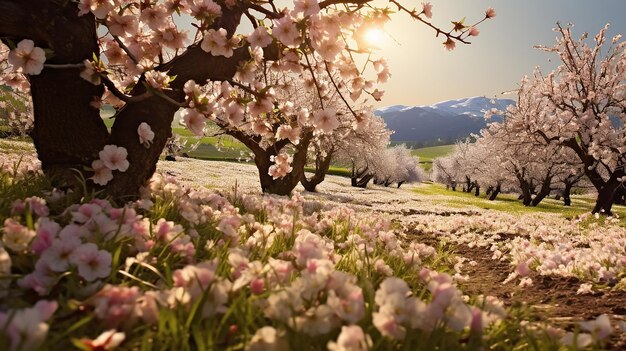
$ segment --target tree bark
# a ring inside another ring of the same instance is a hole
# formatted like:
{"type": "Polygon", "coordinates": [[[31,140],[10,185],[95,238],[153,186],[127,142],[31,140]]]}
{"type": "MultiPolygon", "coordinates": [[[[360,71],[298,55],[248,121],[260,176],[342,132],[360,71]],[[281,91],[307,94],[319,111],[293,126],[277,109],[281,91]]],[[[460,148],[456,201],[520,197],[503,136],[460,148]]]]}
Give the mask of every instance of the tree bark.
{"type": "Polygon", "coordinates": [[[497,184],[497,185],[491,193],[488,199],[492,201],[495,200],[497,196],[500,192],[501,191],[501,187],[500,184],[497,184]]]}
{"type": "Polygon", "coordinates": [[[303,171],[302,176],[301,183],[306,190],[312,192],[316,192],[316,186],[322,182],[323,182],[331,164],[333,153],[332,151],[327,151],[326,156],[322,156],[321,153],[318,153],[315,162],[315,168],[314,175],[309,179],[307,179],[305,174],[303,171]]]}
{"type": "Polygon", "coordinates": [[[537,206],[545,197],[549,196],[550,193],[552,189],[551,188],[551,184],[552,176],[550,175],[543,180],[540,190],[532,201],[530,206],[537,206]]]}
{"type": "Polygon", "coordinates": [[[564,206],[571,206],[571,192],[573,185],[572,183],[566,182],[565,181],[565,185],[564,190],[562,195],[563,195],[564,206]]]}
{"type": "Polygon", "coordinates": [[[307,150],[312,138],[312,131],[304,131],[299,143],[295,148],[291,163],[292,171],[282,178],[274,179],[269,173],[269,169],[273,164],[271,157],[276,155],[289,143],[288,139],[283,139],[278,141],[271,147],[264,149],[259,146],[260,137],[247,135],[240,131],[234,130],[228,130],[226,133],[232,136],[247,146],[255,155],[254,160],[258,170],[261,188],[262,192],[280,195],[290,195],[293,190],[304,176],[304,169],[306,162],[307,150]]]}
{"type": "MultiPolygon", "coordinates": [[[[171,135],[171,122],[178,107],[162,98],[153,96],[139,102],[128,103],[118,112],[110,136],[99,114],[99,109],[91,107],[90,103],[101,97],[104,90],[103,85],[95,86],[80,77],[80,68],[53,68],[45,67],[40,75],[30,77],[35,123],[31,134],[45,173],[52,176],[59,176],[70,186],[75,186],[70,179],[76,178],[75,169],[81,172],[86,179],[92,175],[87,169],[105,145],[112,144],[126,148],[130,165],[126,172],[115,171],[113,180],[105,187],[106,194],[116,198],[134,197],[156,169],[156,163],[167,140],[171,135]],[[138,142],[137,128],[141,122],[148,122],[155,134],[151,148],[146,148],[138,142]]],[[[18,42],[23,39],[32,39],[38,47],[52,49],[53,55],[45,63],[55,65],[79,64],[95,55],[99,56],[95,18],[91,13],[79,17],[77,3],[64,0],[0,0],[0,36],[18,42]]],[[[208,81],[229,79],[235,74],[238,63],[249,58],[250,54],[246,46],[236,49],[230,58],[212,56],[195,45],[188,48],[184,53],[156,69],[177,77],[170,85],[171,89],[165,92],[171,99],[182,101],[184,97],[183,86],[190,79],[202,84],[208,81]]],[[[241,6],[222,7],[222,15],[212,26],[216,28],[225,28],[229,37],[234,34],[244,10],[241,6]]],[[[142,77],[130,95],[137,96],[145,93],[142,77]]],[[[271,54],[271,49],[267,49],[266,57],[271,54]]]]}
{"type": "Polygon", "coordinates": [[[477,198],[480,194],[480,188],[478,183],[476,182],[472,183],[474,184],[475,194],[474,194],[477,198]]]}
{"type": "Polygon", "coordinates": [[[591,213],[598,213],[606,215],[613,215],[611,211],[613,203],[615,193],[617,189],[622,183],[617,180],[616,172],[611,177],[606,183],[604,187],[598,190],[598,196],[594,207],[591,213]]]}

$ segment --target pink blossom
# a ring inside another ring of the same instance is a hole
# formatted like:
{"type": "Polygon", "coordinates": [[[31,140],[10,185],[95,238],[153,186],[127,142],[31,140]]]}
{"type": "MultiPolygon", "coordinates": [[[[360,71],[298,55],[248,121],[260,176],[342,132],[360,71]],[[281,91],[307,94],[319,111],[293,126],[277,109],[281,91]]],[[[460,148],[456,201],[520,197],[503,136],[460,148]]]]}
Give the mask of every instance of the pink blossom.
{"type": "Polygon", "coordinates": [[[336,116],[336,112],[334,108],[325,108],[327,109],[315,111],[313,114],[312,122],[317,131],[321,131],[325,133],[330,133],[339,126],[339,121],[336,116]]]}
{"type": "Polygon", "coordinates": [[[66,238],[64,239],[55,239],[50,246],[41,256],[40,260],[43,260],[50,269],[56,272],[64,272],[68,270],[70,265],[70,258],[75,249],[81,245],[79,238],[66,238]]]}
{"type": "Polygon", "coordinates": [[[116,348],[124,341],[125,337],[125,333],[121,332],[117,332],[115,329],[111,329],[104,332],[100,334],[97,338],[92,340],[84,338],[79,341],[82,345],[86,347],[86,350],[96,351],[107,350],[112,350],[116,348]]]}
{"type": "Polygon", "coordinates": [[[117,36],[131,36],[135,34],[138,29],[138,25],[136,16],[130,15],[118,15],[116,14],[109,17],[107,21],[107,26],[111,34],[117,36]]]}
{"type": "Polygon", "coordinates": [[[233,53],[232,49],[227,38],[227,33],[224,28],[220,28],[217,30],[213,29],[209,29],[206,33],[201,43],[201,47],[204,51],[209,53],[215,56],[231,57],[233,53]]]}
{"type": "Polygon", "coordinates": [[[269,34],[266,28],[262,26],[258,26],[246,39],[250,44],[251,48],[261,47],[261,48],[265,47],[270,44],[273,40],[269,34]]]}
{"type": "Polygon", "coordinates": [[[481,33],[480,32],[475,26],[471,26],[468,30],[468,35],[471,36],[477,36],[481,33]]]}
{"type": "Polygon", "coordinates": [[[490,7],[486,10],[485,16],[487,17],[485,18],[492,18],[496,16],[496,10],[490,7]]]}
{"type": "Polygon", "coordinates": [[[282,152],[277,155],[270,156],[270,161],[275,163],[271,166],[269,168],[268,174],[272,176],[274,180],[275,179],[283,178],[292,171],[291,162],[292,161],[291,156],[284,152],[282,152]]]}
{"type": "Polygon", "coordinates": [[[363,332],[362,328],[357,325],[352,325],[350,326],[342,326],[342,330],[338,337],[336,342],[332,341],[328,343],[328,351],[368,351],[373,345],[371,337],[363,332]]]}
{"type": "Polygon", "coordinates": [[[40,254],[51,246],[54,239],[55,239],[61,228],[59,224],[45,217],[39,219],[36,226],[36,235],[35,239],[31,242],[31,248],[35,254],[40,254]]]}
{"type": "Polygon", "coordinates": [[[18,221],[13,218],[6,218],[4,222],[4,226],[2,229],[3,234],[2,237],[2,243],[8,248],[15,252],[18,252],[26,250],[31,241],[36,235],[34,231],[29,229],[25,226],[21,225],[18,221]]]}
{"type": "Polygon", "coordinates": [[[94,183],[100,185],[106,185],[109,181],[113,179],[112,170],[108,168],[102,160],[98,159],[92,162],[92,167],[94,171],[94,175],[88,179],[92,179],[94,183]]]}
{"type": "Polygon", "coordinates": [[[39,75],[43,69],[46,58],[44,50],[38,47],[35,47],[33,40],[26,39],[19,42],[16,48],[9,53],[8,58],[8,62],[17,70],[21,70],[23,74],[33,75],[39,75]]]}
{"type": "Polygon", "coordinates": [[[289,139],[294,145],[298,145],[299,143],[301,129],[299,127],[295,127],[295,128],[289,125],[282,125],[277,128],[276,136],[277,140],[285,139],[289,139]]]}
{"type": "Polygon", "coordinates": [[[428,18],[432,18],[432,11],[433,5],[429,2],[424,3],[423,1],[422,6],[422,11],[424,15],[428,18]]]}
{"type": "Polygon", "coordinates": [[[450,51],[454,50],[456,46],[456,42],[450,38],[449,38],[442,44],[444,45],[446,50],[450,51]]]}
{"type": "Polygon", "coordinates": [[[204,115],[200,113],[195,109],[191,108],[186,108],[181,112],[181,116],[184,123],[189,130],[196,135],[200,136],[204,135],[204,130],[206,119],[204,115]]]}
{"type": "Polygon", "coordinates": [[[105,278],[110,274],[112,258],[111,254],[107,251],[98,249],[96,245],[92,243],[86,243],[75,249],[70,256],[70,262],[78,267],[78,274],[89,282],[91,282],[99,278],[105,278]]]}
{"type": "Polygon", "coordinates": [[[288,16],[284,16],[278,20],[274,20],[274,25],[272,33],[280,42],[287,46],[296,47],[300,42],[300,34],[296,26],[296,23],[288,16]]]}
{"type": "Polygon", "coordinates": [[[293,13],[295,14],[302,13],[304,17],[307,17],[319,13],[320,9],[319,5],[318,0],[294,0],[294,6],[293,13]]]}
{"type": "Polygon", "coordinates": [[[139,126],[137,130],[137,131],[139,138],[139,142],[143,145],[147,147],[149,147],[151,144],[154,138],[155,134],[152,130],[150,126],[150,125],[145,122],[142,122],[139,126]]]}
{"type": "Polygon", "coordinates": [[[129,165],[129,161],[127,159],[128,154],[126,148],[113,145],[105,145],[102,151],[99,152],[99,156],[104,165],[111,170],[119,170],[120,172],[124,172],[128,169],[129,165]]]}
{"type": "Polygon", "coordinates": [[[169,88],[170,78],[165,71],[163,72],[152,70],[145,73],[146,82],[152,87],[158,90],[164,90],[169,88]]]}

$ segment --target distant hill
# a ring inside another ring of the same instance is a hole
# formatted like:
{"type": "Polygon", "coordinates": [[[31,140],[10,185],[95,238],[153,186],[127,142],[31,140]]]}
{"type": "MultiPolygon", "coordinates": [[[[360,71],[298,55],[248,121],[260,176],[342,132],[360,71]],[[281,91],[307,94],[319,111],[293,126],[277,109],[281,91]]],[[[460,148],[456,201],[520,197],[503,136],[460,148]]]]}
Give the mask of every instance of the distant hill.
{"type": "MultiPolygon", "coordinates": [[[[484,97],[473,97],[463,99],[446,101],[428,106],[410,106],[396,105],[378,109],[375,113],[384,119],[389,129],[396,131],[392,136],[392,141],[400,141],[419,146],[450,144],[471,134],[479,132],[488,123],[484,118],[484,113],[493,108],[504,110],[508,106],[514,104],[515,100],[507,99],[492,99],[484,97]]],[[[502,117],[494,116],[493,121],[499,121],[502,117]]]]}

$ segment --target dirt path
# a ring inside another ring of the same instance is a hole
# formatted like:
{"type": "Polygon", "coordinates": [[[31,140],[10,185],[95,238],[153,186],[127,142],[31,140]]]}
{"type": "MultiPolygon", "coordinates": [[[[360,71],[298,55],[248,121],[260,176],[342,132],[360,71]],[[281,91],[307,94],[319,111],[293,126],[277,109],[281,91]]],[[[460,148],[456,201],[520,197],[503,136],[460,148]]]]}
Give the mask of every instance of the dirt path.
{"type": "MultiPolygon", "coordinates": [[[[466,258],[462,271],[463,275],[467,275],[471,278],[466,282],[460,283],[459,287],[468,295],[490,295],[495,296],[504,301],[507,306],[525,305],[534,311],[533,316],[570,330],[576,322],[593,319],[602,314],[608,314],[612,321],[621,320],[626,320],[626,291],[609,290],[591,295],[576,294],[581,282],[576,278],[570,278],[551,276],[541,276],[533,271],[528,277],[532,279],[533,285],[521,288],[518,284],[520,279],[503,284],[512,269],[507,261],[492,260],[492,253],[488,248],[476,247],[470,248],[464,245],[454,246],[454,251],[458,256],[466,258]],[[469,264],[472,260],[476,264],[469,264]]],[[[615,333],[611,339],[608,347],[612,350],[626,350],[626,333],[615,333]]],[[[438,241],[435,237],[426,237],[417,235],[417,239],[432,245],[437,245],[438,241]]]]}

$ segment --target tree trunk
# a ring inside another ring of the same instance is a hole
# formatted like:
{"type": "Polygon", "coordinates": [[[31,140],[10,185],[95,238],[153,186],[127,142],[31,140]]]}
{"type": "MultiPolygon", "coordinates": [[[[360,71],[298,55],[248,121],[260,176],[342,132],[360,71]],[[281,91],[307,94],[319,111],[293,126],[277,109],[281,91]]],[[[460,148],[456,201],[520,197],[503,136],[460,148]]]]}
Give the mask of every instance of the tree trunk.
{"type": "Polygon", "coordinates": [[[369,174],[367,174],[357,182],[356,187],[362,188],[366,188],[368,183],[373,177],[373,175],[369,174]]]}
{"type": "Polygon", "coordinates": [[[485,191],[485,193],[488,197],[494,189],[494,187],[493,186],[489,186],[485,191]]]}
{"type": "Polygon", "coordinates": [[[488,199],[492,201],[495,200],[497,196],[500,192],[501,191],[501,187],[500,184],[497,184],[497,185],[493,191],[491,193],[488,199]]]}
{"type": "MultiPolygon", "coordinates": [[[[88,169],[106,144],[112,144],[126,148],[130,165],[126,172],[115,171],[113,180],[104,188],[106,194],[115,198],[137,197],[140,188],[154,173],[159,156],[167,140],[171,135],[171,122],[178,107],[162,98],[155,96],[127,104],[118,112],[110,136],[98,110],[90,105],[92,101],[100,99],[104,90],[103,85],[95,86],[80,77],[80,68],[54,68],[46,67],[40,75],[30,76],[35,121],[32,136],[44,173],[61,180],[67,186],[77,187],[77,169],[86,180],[93,174],[88,169]],[[155,134],[151,148],[146,148],[138,142],[137,128],[142,121],[148,123],[155,134]]],[[[33,40],[36,46],[53,50],[53,56],[45,63],[53,65],[75,65],[99,55],[95,18],[91,13],[79,17],[77,3],[64,0],[0,0],[0,37],[17,43],[24,38],[33,40]]],[[[170,85],[171,89],[165,92],[172,100],[183,101],[183,85],[190,79],[202,84],[209,80],[223,80],[234,76],[239,62],[249,59],[250,54],[246,46],[235,49],[231,58],[215,57],[205,52],[196,44],[177,57],[155,69],[177,77],[170,85]]],[[[234,34],[243,13],[242,7],[222,7],[222,15],[212,26],[226,29],[229,37],[234,34]]],[[[142,76],[130,94],[134,98],[145,93],[142,76]]],[[[99,188],[89,181],[87,186],[99,188]]]]}
{"type": "Polygon", "coordinates": [[[623,183],[616,189],[613,202],[614,204],[623,205],[625,204],[624,197],[626,194],[623,184],[623,183]]]}
{"type": "Polygon", "coordinates": [[[564,206],[571,206],[571,190],[574,184],[567,182],[565,184],[564,190],[562,194],[563,196],[564,206]]]}
{"type": "Polygon", "coordinates": [[[552,177],[553,176],[550,175],[546,176],[542,183],[540,190],[532,201],[530,206],[537,206],[545,197],[549,196],[549,195],[551,191],[551,185],[552,177]]]}
{"type": "Polygon", "coordinates": [[[235,130],[228,130],[227,133],[246,145],[255,155],[254,160],[258,170],[261,188],[262,192],[279,195],[290,195],[293,190],[304,176],[304,169],[306,162],[307,150],[313,136],[312,130],[304,131],[299,143],[295,148],[295,152],[292,157],[292,171],[282,178],[275,179],[269,174],[269,170],[273,163],[270,158],[277,155],[289,142],[287,138],[276,142],[273,146],[264,149],[259,146],[260,137],[256,136],[251,136],[235,130]]]}
{"type": "Polygon", "coordinates": [[[474,182],[475,194],[474,194],[477,198],[480,194],[480,188],[478,183],[476,182],[474,182]]]}
{"type": "Polygon", "coordinates": [[[472,191],[473,187],[473,183],[471,181],[470,177],[466,176],[465,177],[465,182],[464,191],[470,193],[472,191]]]}
{"type": "Polygon", "coordinates": [[[314,175],[309,179],[307,179],[304,171],[302,175],[301,183],[306,190],[312,192],[316,192],[316,186],[322,182],[323,182],[331,164],[333,151],[327,152],[325,157],[318,153],[316,157],[315,164],[315,168],[314,175]]]}
{"type": "Polygon", "coordinates": [[[399,183],[398,181],[397,188],[398,188],[402,187],[400,186],[406,181],[400,181],[399,183]]]}
{"type": "Polygon", "coordinates": [[[598,213],[606,215],[613,215],[611,211],[615,193],[618,187],[620,187],[622,183],[618,181],[615,173],[611,177],[606,183],[604,187],[598,190],[598,196],[592,213],[598,213]]]}

